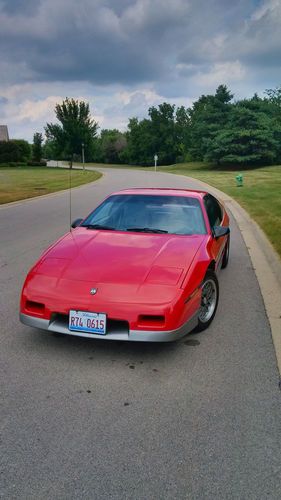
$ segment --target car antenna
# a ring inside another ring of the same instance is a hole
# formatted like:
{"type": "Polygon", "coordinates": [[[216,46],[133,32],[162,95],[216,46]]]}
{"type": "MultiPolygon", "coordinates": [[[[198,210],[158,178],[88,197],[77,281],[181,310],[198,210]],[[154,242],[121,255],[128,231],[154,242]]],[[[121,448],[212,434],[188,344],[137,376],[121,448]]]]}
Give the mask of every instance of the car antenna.
{"type": "Polygon", "coordinates": [[[69,162],[69,216],[70,232],[72,232],[72,193],[72,169],[73,159],[73,155],[71,155],[71,158],[69,162]]]}

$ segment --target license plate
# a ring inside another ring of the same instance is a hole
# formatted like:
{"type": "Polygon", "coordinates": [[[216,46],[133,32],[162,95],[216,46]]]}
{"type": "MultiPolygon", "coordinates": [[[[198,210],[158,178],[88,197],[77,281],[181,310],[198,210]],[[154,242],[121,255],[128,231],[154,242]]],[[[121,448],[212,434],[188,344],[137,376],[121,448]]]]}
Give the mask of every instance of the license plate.
{"type": "Polygon", "coordinates": [[[106,335],[106,314],[102,313],[98,313],[83,311],[70,310],[69,315],[69,330],[73,331],[77,331],[89,333],[94,333],[102,335],[106,335]]]}

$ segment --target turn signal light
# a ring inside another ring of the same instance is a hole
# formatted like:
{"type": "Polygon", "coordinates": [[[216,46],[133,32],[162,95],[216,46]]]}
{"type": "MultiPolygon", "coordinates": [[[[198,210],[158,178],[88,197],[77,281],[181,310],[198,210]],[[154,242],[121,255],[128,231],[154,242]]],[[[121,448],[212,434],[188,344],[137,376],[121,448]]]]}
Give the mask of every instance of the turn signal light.
{"type": "Polygon", "coordinates": [[[28,300],[27,299],[25,306],[26,310],[38,314],[43,314],[45,309],[45,305],[44,304],[28,300]]]}
{"type": "Polygon", "coordinates": [[[150,325],[159,326],[163,326],[165,323],[165,316],[161,315],[140,315],[138,318],[138,324],[141,326],[152,326],[150,325]]]}

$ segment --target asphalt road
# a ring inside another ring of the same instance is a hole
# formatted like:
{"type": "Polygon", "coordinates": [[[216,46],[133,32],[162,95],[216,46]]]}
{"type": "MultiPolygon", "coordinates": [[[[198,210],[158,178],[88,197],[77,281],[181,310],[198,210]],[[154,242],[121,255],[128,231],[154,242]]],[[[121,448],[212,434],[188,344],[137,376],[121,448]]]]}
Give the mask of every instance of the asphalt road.
{"type": "MultiPolygon", "coordinates": [[[[26,327],[18,322],[18,304],[20,291],[26,272],[47,245],[68,229],[69,214],[68,193],[63,193],[0,209],[0,229],[1,411],[0,421],[1,437],[1,481],[0,496],[4,499],[241,499],[281,499],[281,393],[278,387],[278,375],[270,331],[258,285],[246,247],[233,219],[230,265],[220,275],[220,302],[215,320],[206,332],[189,336],[177,343],[160,345],[95,341],[51,334],[26,327]]],[[[196,182],[162,173],[108,169],[101,181],[72,191],[72,219],[85,215],[108,193],[121,187],[146,186],[196,187],[196,182]]]]}

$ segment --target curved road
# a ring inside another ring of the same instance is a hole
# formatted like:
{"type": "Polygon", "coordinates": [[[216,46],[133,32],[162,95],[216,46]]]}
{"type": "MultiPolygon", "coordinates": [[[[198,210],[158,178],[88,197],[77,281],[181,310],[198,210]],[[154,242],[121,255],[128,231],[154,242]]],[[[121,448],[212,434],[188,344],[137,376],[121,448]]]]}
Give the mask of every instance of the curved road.
{"type": "MultiPolygon", "coordinates": [[[[280,393],[278,389],[278,375],[270,331],[258,285],[248,253],[236,224],[232,219],[231,263],[220,275],[221,296],[216,318],[207,332],[189,336],[177,343],[159,345],[94,341],[66,336],[60,337],[23,326],[18,321],[18,303],[21,286],[27,270],[47,245],[68,229],[69,214],[68,193],[59,193],[54,195],[0,208],[0,243],[1,397],[1,476],[0,497],[4,499],[209,499],[280,499],[281,483],[281,438],[280,393]]],[[[162,173],[107,169],[104,177],[98,182],[72,191],[72,219],[85,215],[107,194],[116,189],[134,186],[197,187],[195,181],[162,173]]]]}

